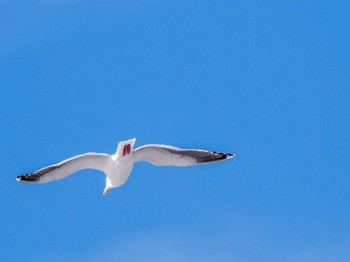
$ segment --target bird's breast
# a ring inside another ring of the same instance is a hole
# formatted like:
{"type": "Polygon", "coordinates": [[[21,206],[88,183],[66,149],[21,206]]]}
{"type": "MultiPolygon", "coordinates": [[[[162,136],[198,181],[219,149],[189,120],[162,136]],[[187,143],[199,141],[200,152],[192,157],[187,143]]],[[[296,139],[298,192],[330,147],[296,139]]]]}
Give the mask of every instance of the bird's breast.
{"type": "Polygon", "coordinates": [[[108,177],[109,178],[111,182],[113,187],[117,187],[122,185],[125,183],[129,176],[132,170],[133,166],[133,161],[132,156],[128,155],[130,156],[125,156],[120,158],[115,161],[113,161],[110,174],[108,177]]]}

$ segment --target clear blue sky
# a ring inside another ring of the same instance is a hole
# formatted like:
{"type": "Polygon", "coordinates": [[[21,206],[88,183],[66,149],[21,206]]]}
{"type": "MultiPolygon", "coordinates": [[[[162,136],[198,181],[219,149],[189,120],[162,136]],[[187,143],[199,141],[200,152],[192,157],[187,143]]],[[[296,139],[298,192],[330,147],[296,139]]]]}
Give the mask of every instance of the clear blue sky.
{"type": "Polygon", "coordinates": [[[350,100],[349,1],[159,1],[60,1],[0,1],[0,87],[1,166],[0,261],[287,261],[350,261],[350,140],[350,100]],[[16,182],[15,177],[78,154],[91,151],[114,153],[119,141],[137,137],[137,146],[149,143],[164,143],[186,148],[201,148],[238,154],[236,158],[217,164],[185,168],[157,167],[144,163],[135,164],[132,175],[124,186],[110,191],[106,197],[102,195],[105,181],[103,173],[91,170],[82,171],[64,180],[42,185],[27,185],[16,182]]]}

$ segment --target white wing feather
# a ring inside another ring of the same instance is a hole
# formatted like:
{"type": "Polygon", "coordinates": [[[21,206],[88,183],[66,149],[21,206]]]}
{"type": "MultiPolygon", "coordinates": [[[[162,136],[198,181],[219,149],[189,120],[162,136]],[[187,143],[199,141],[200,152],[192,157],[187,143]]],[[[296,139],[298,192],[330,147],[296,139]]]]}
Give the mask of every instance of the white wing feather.
{"type": "Polygon", "coordinates": [[[65,160],[57,164],[52,165],[48,166],[36,171],[25,175],[19,176],[16,179],[21,182],[28,183],[45,183],[64,178],[77,171],[84,169],[97,169],[106,172],[110,155],[106,154],[94,153],[85,153],[87,154],[78,155],[74,157],[65,160]]]}

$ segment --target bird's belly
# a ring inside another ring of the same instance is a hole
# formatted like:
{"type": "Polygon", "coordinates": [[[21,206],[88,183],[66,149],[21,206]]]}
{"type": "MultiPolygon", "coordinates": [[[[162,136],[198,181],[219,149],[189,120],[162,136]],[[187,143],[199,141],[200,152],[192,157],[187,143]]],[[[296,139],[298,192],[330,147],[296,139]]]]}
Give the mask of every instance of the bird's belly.
{"type": "Polygon", "coordinates": [[[117,166],[117,167],[114,172],[115,172],[114,175],[111,176],[110,179],[112,183],[113,187],[118,187],[124,184],[128,178],[131,172],[133,167],[133,163],[130,161],[120,161],[117,166]]]}

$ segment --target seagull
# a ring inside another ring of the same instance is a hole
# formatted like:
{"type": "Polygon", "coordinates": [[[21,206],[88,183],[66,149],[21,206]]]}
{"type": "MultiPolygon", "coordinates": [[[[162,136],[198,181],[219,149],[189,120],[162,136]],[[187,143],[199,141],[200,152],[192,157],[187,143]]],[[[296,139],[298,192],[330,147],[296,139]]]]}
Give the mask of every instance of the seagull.
{"type": "Polygon", "coordinates": [[[193,149],[183,149],[168,145],[153,144],[149,144],[133,149],[136,139],[134,138],[127,141],[123,141],[119,142],[117,150],[115,154],[111,155],[103,153],[87,153],[75,156],[53,165],[48,166],[28,174],[17,176],[16,180],[20,182],[34,184],[41,183],[45,183],[65,178],[73,173],[83,169],[95,169],[103,171],[106,175],[106,186],[103,192],[104,196],[112,188],[120,187],[126,182],[132,170],[134,162],[145,161],[157,166],[190,166],[217,162],[235,157],[234,154],[216,152],[212,151],[193,149]]]}

